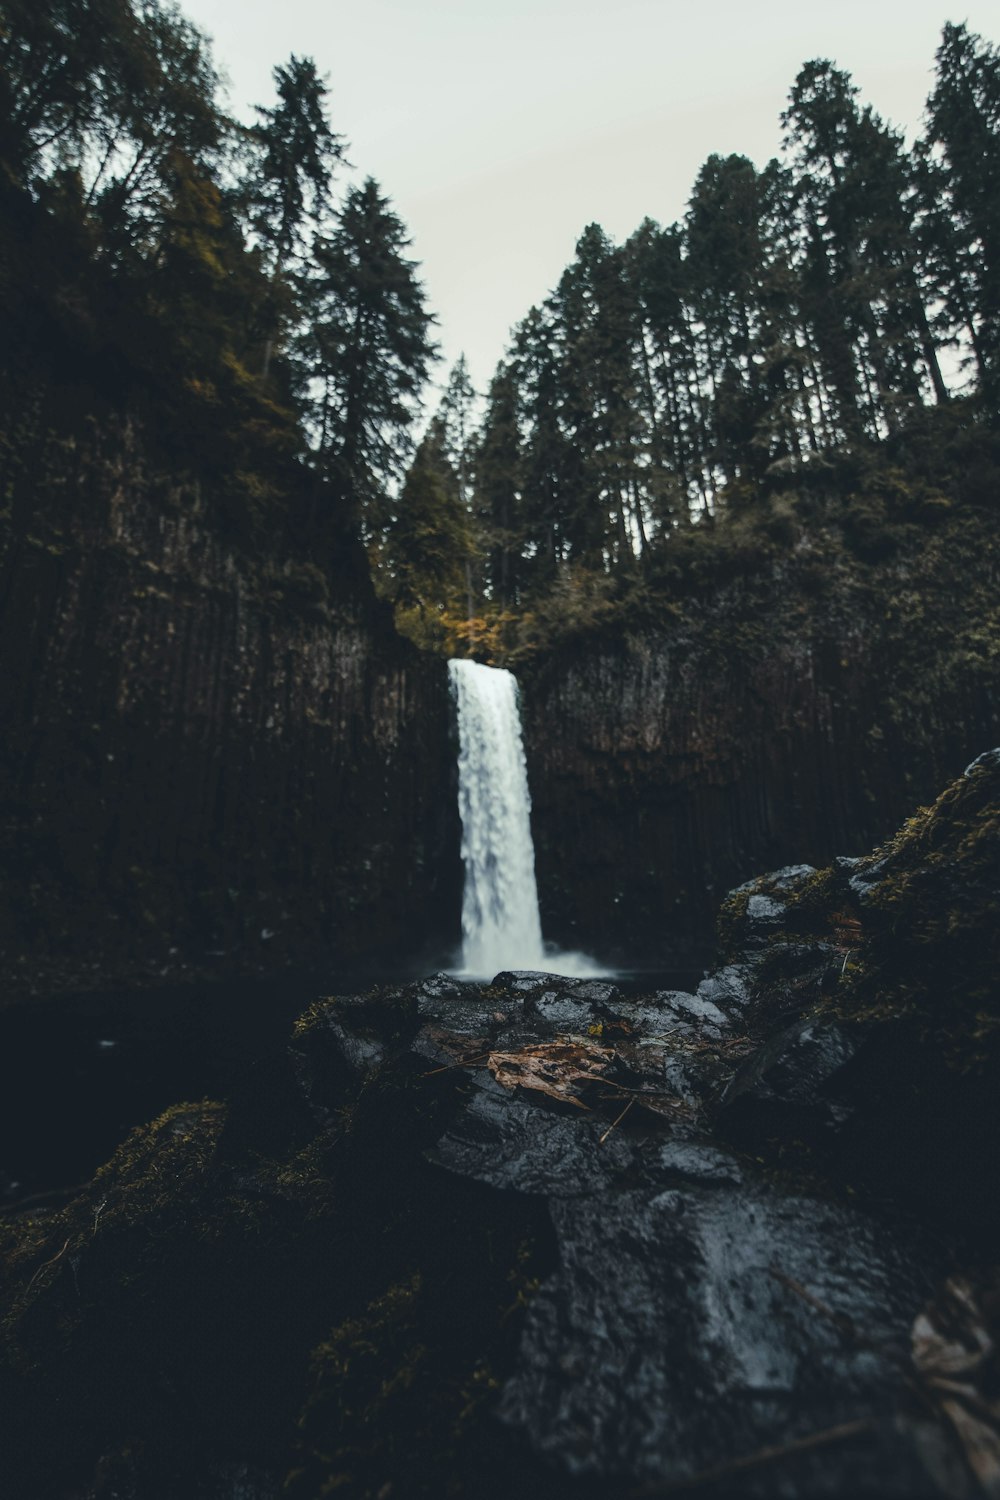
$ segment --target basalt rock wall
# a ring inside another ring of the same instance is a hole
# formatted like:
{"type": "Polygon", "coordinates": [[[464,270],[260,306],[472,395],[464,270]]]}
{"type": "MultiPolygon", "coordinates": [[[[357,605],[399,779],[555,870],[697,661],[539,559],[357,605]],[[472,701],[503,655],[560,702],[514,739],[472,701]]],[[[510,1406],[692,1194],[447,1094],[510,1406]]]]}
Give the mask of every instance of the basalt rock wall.
{"type": "Polygon", "coordinates": [[[630,964],[703,961],[710,953],[713,909],[725,891],[762,868],[803,861],[816,864],[869,847],[998,737],[1000,726],[996,541],[971,517],[874,565],[819,549],[724,582],[694,601],[663,602],[657,621],[626,632],[591,634],[533,661],[520,671],[543,927],[548,938],[630,964]]]}
{"type": "Polygon", "coordinates": [[[20,474],[0,535],[0,882],[0,945],[15,986],[51,965],[79,973],[162,969],[194,957],[224,965],[271,964],[316,951],[358,960],[456,939],[460,875],[452,734],[445,664],[401,642],[374,594],[357,544],[341,542],[331,565],[254,558],[228,544],[207,524],[197,486],[181,487],[149,469],[138,434],[122,426],[96,438],[51,446],[30,476],[20,474]]]}

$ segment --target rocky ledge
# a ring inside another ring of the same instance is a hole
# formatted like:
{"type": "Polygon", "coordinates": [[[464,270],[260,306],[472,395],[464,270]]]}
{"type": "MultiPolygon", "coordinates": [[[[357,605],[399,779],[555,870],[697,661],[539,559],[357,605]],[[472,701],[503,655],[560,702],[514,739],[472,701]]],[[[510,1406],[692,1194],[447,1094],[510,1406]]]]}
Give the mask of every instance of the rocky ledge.
{"type": "Polygon", "coordinates": [[[1000,840],[1000,753],[993,751],[869,859],[786,868],[731,893],[720,915],[720,966],[693,992],[628,993],[612,982],[508,972],[481,986],[440,974],[410,987],[318,1000],[297,1023],[288,1047],[253,1067],[225,1101],[181,1104],[130,1136],[87,1188],[60,1211],[25,1204],[0,1226],[5,1300],[0,1395],[8,1419],[4,1466],[11,1497],[137,1500],[448,1496],[652,1497],[662,1495],[974,1497],[1000,1488],[997,1231],[1000,840]]]}

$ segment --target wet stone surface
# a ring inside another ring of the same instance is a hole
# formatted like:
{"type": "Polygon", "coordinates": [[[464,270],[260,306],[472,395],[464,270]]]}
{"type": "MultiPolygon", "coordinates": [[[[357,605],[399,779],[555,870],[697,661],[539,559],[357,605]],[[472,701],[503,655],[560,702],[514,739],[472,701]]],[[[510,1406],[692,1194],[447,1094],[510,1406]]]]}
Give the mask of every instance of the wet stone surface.
{"type": "Polygon", "coordinates": [[[317,1499],[631,1500],[675,1493],[785,1500],[975,1500],[1000,1490],[1000,1296],[993,1186],[997,1148],[995,1054],[981,1015],[992,971],[966,935],[995,937],[996,834],[990,760],[887,851],[819,873],[800,866],[763,876],[726,899],[720,919],[725,958],[692,992],[515,971],[478,984],[449,974],[317,1000],[221,1101],[180,1104],[134,1135],[101,1173],[60,1207],[33,1205],[1,1224],[0,1291],[13,1311],[0,1326],[0,1405],[9,1416],[3,1475],[14,1500],[317,1499]],[[920,939],[900,951],[907,920],[920,939]]]}
{"type": "Polygon", "coordinates": [[[432,1167],[506,1195],[513,1215],[520,1199],[545,1200],[553,1237],[552,1269],[530,1300],[513,1367],[501,1386],[495,1415],[566,1482],[600,1481],[614,1487],[679,1482],[763,1450],[791,1445],[791,1456],[760,1475],[740,1474],[740,1495],[936,1495],[906,1424],[908,1337],[913,1318],[941,1275],[941,1248],[906,1220],[851,1203],[819,1180],[788,1179],[741,1149],[731,1127],[719,1136],[714,1121],[760,1099],[820,1113],[829,1108],[824,1086],[854,1055],[849,1032],[803,1019],[760,1046],[746,1041],[741,1024],[759,962],[752,951],[687,993],[676,990],[627,999],[610,983],[568,981],[537,973],[502,974],[483,987],[436,979],[413,988],[420,1026],[408,1046],[417,1056],[460,1075],[457,1110],[424,1157],[432,1167]],[[829,1431],[834,1438],[811,1454],[812,1439],[829,1431]]]}

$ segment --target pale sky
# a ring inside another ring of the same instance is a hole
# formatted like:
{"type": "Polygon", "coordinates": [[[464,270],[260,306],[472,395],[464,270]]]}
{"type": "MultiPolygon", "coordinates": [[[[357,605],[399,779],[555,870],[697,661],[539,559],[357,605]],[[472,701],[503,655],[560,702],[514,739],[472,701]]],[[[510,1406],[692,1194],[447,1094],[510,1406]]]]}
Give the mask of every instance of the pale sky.
{"type": "Polygon", "coordinates": [[[233,111],[247,117],[251,104],[273,102],[270,68],[291,54],[312,55],[329,81],[332,127],[347,138],[356,174],[376,177],[409,228],[444,355],[437,378],[464,349],[476,387],[485,388],[514,324],[554,286],[587,222],[598,221],[618,241],[647,216],[668,223],[682,214],[697,171],[709,153],[743,153],[761,165],[779,150],[779,116],[798,69],[807,58],[828,57],[853,74],[865,101],[910,134],[918,128],[943,22],[962,20],[993,41],[1000,32],[994,7],[977,2],[956,10],[945,0],[849,0],[817,5],[798,0],[502,0],[181,0],[186,13],[214,39],[216,61],[229,77],[233,111]]]}

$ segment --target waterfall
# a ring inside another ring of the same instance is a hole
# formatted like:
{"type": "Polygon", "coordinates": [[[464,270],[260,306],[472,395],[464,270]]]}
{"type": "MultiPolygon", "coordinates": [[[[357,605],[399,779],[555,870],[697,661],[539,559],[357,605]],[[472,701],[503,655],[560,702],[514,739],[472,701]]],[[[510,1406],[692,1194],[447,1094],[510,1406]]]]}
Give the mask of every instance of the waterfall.
{"type": "Polygon", "coordinates": [[[515,679],[510,672],[457,658],[449,662],[450,679],[457,708],[459,739],[459,802],[462,827],[461,853],[465,869],[462,911],[463,973],[488,978],[505,969],[546,969],[564,974],[597,973],[595,965],[580,955],[546,955],[541,929],[530,822],[530,802],[515,679]]]}

